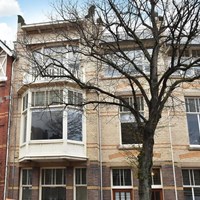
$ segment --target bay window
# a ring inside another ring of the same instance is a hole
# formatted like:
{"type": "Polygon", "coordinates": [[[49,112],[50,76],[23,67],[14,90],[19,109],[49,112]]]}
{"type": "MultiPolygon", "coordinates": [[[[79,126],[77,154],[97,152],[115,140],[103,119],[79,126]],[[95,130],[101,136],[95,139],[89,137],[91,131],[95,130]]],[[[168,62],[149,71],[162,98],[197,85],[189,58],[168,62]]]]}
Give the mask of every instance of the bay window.
{"type": "Polygon", "coordinates": [[[40,89],[35,91],[30,91],[25,94],[23,98],[22,123],[22,142],[24,143],[28,140],[39,140],[62,139],[66,139],[76,141],[83,141],[82,131],[83,129],[83,119],[82,117],[83,113],[81,105],[82,101],[82,94],[79,92],[71,90],[55,89],[44,90],[40,89]],[[68,106],[66,107],[66,103],[68,106]]]}

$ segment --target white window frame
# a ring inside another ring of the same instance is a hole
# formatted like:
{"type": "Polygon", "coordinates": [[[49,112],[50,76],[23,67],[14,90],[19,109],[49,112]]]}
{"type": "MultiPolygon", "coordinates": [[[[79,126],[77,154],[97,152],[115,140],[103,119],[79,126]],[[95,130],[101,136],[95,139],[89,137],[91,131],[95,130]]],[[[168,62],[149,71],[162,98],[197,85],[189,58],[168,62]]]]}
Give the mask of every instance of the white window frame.
{"type": "MultiPolygon", "coordinates": [[[[129,194],[133,195],[133,176],[132,172],[133,173],[131,169],[129,168],[119,167],[121,168],[111,168],[111,180],[110,178],[111,182],[111,195],[112,199],[114,199],[114,195],[113,197],[114,191],[120,190],[124,190],[131,191],[131,193],[129,194]],[[113,185],[113,170],[124,170],[126,169],[130,170],[131,176],[131,180],[130,178],[131,182],[131,185],[126,185],[128,186],[122,185],[116,185],[118,186],[113,185]]],[[[132,197],[131,195],[131,199],[133,199],[132,197]]]]}
{"type": "Polygon", "coordinates": [[[197,96],[195,97],[186,96],[185,99],[186,115],[190,114],[191,115],[195,115],[197,116],[197,120],[199,131],[198,133],[195,133],[199,135],[199,144],[191,144],[190,141],[190,137],[189,126],[188,121],[187,119],[188,131],[189,143],[190,147],[198,147],[199,149],[200,145],[200,97],[197,96]],[[195,101],[195,105],[194,110],[191,110],[191,108],[189,102],[190,99],[195,101]]]}
{"type": "MultiPolygon", "coordinates": [[[[59,57],[54,59],[56,59],[59,60],[61,56],[63,58],[63,62],[60,62],[67,66],[66,67],[69,71],[73,73],[75,72],[75,76],[79,77],[78,76],[80,72],[80,56],[76,51],[74,54],[74,49],[80,48],[79,47],[79,45],[73,44],[68,44],[66,45],[48,46],[43,47],[39,49],[36,49],[35,52],[36,54],[38,51],[38,56],[41,56],[40,61],[41,59],[41,65],[45,65],[47,61],[45,60],[45,56],[48,60],[48,54],[49,53],[45,54],[45,50],[49,50],[55,53],[55,55],[52,56],[54,57],[59,57]],[[61,54],[62,50],[61,48],[63,48],[66,53],[62,54],[64,55],[61,54]],[[73,68],[69,67],[72,65],[74,65],[77,67],[73,68]],[[57,50],[57,56],[56,53],[56,48],[60,48],[60,50],[57,50]],[[67,52],[68,50],[72,52],[67,52]],[[76,59],[73,58],[76,57],[76,59]],[[76,71],[71,71],[74,70],[76,71]]],[[[55,78],[57,79],[61,79],[59,78],[69,73],[67,73],[67,71],[58,67],[58,68],[54,66],[52,67],[48,67],[47,72],[48,75],[52,75],[59,76],[55,78]]],[[[42,79],[47,80],[51,77],[40,77],[39,74],[37,76],[37,70],[36,73],[36,77],[34,77],[35,73],[34,69],[34,65],[32,65],[31,74],[33,75],[33,79],[39,80],[42,79]]],[[[50,60],[52,63],[51,59],[50,60]]]]}
{"type": "MultiPolygon", "coordinates": [[[[75,168],[74,169],[74,196],[75,198],[73,199],[76,199],[76,193],[77,187],[86,187],[86,193],[87,191],[87,168],[85,167],[77,167],[75,168]],[[85,184],[83,183],[77,184],[76,181],[76,175],[77,177],[76,170],[78,169],[82,169],[80,170],[85,169],[86,171],[86,183],[85,184]]],[[[86,195],[88,196],[87,193],[86,195]]]]}
{"type": "MultiPolygon", "coordinates": [[[[85,140],[84,115],[84,111],[81,107],[73,105],[69,105],[66,109],[64,104],[60,103],[55,105],[55,104],[50,105],[46,108],[47,105],[42,106],[38,105],[36,106],[32,106],[32,97],[33,93],[39,91],[43,91],[45,92],[55,90],[53,91],[62,90],[63,92],[63,102],[67,103],[68,101],[68,91],[72,91],[77,94],[80,94],[82,99],[84,97],[83,96],[82,92],[78,90],[74,90],[73,88],[65,88],[67,89],[59,88],[41,88],[40,90],[36,89],[31,89],[26,92],[22,97],[21,119],[21,137],[20,141],[21,145],[25,145],[27,142],[36,143],[47,142],[52,141],[50,142],[62,141],[66,141],[74,143],[78,143],[83,144],[85,140]],[[53,139],[47,138],[49,139],[31,139],[31,132],[32,114],[33,112],[42,111],[40,110],[44,109],[43,111],[49,112],[49,109],[55,111],[61,111],[62,115],[63,115],[62,124],[62,138],[53,139]],[[82,113],[81,130],[81,136],[82,140],[69,140],[67,135],[68,130],[67,125],[68,124],[67,119],[67,114],[69,109],[79,110],[78,111],[82,113]],[[27,102],[28,107],[25,109],[23,109],[24,100],[26,96],[27,94],[28,96],[28,104],[27,102]],[[26,135],[26,139],[24,138],[25,132],[24,134],[25,124],[25,116],[27,116],[26,135]]],[[[77,102],[72,102],[75,103],[77,102]]]]}
{"type": "Polygon", "coordinates": [[[0,62],[0,81],[6,81],[7,79],[6,73],[7,67],[7,56],[6,52],[2,49],[1,51],[0,49],[0,59],[1,57],[0,62]]]}
{"type": "Polygon", "coordinates": [[[195,188],[199,188],[200,190],[200,183],[199,185],[195,185],[194,182],[195,184],[194,177],[194,170],[198,170],[200,173],[200,169],[190,168],[184,168],[181,170],[188,170],[190,180],[190,185],[184,185],[184,180],[183,183],[183,189],[186,188],[186,189],[189,188],[192,190],[192,196],[193,200],[195,200],[194,191],[195,188]],[[192,176],[191,178],[191,174],[192,172],[192,176]],[[191,182],[193,183],[192,185],[191,182]]]}
{"type": "MultiPolygon", "coordinates": [[[[127,55],[131,55],[129,57],[130,59],[134,59],[134,61],[139,69],[140,69],[147,75],[151,74],[150,73],[150,70],[149,63],[142,50],[134,49],[130,50],[126,50],[123,52],[127,55]]],[[[119,77],[124,75],[120,73],[116,70],[111,67],[112,66],[106,65],[104,75],[105,73],[105,77],[119,77]]],[[[136,70],[132,69],[132,67],[130,63],[129,62],[130,66],[124,64],[124,71],[125,71],[126,67],[129,72],[127,72],[133,75],[140,76],[140,73],[136,70]]],[[[116,56],[115,53],[111,54],[108,54],[110,60],[111,59],[115,60],[117,59],[118,64],[122,63],[124,62],[120,61],[120,57],[121,53],[120,52],[116,52],[116,56]],[[117,56],[118,55],[120,56],[117,56]]],[[[152,50],[151,48],[147,49],[147,50],[151,55],[152,50]]],[[[126,59],[125,62],[127,62],[126,59]]]]}
{"type": "Polygon", "coordinates": [[[31,184],[27,184],[23,185],[22,181],[23,183],[23,170],[26,170],[31,171],[32,174],[31,177],[32,175],[31,179],[32,177],[31,183],[33,180],[33,173],[32,168],[23,168],[19,171],[21,171],[20,176],[20,199],[22,199],[23,195],[23,188],[25,187],[29,187],[30,189],[30,186],[32,191],[32,182],[31,184]]]}
{"type": "Polygon", "coordinates": [[[42,188],[47,187],[53,187],[51,188],[61,187],[65,188],[66,191],[67,176],[66,178],[66,168],[62,167],[53,167],[55,168],[51,167],[44,167],[40,169],[40,190],[39,194],[40,192],[39,198],[42,199],[42,188]],[[46,170],[50,169],[55,170],[60,169],[64,170],[64,178],[63,176],[64,180],[64,183],[62,184],[42,184],[42,180],[43,176],[42,178],[43,174],[42,171],[44,170],[48,169],[46,170]]]}
{"type": "Polygon", "coordinates": [[[153,167],[151,176],[152,182],[152,189],[163,189],[163,185],[162,174],[162,170],[161,169],[157,167],[153,167]],[[153,178],[154,174],[152,173],[154,173],[153,170],[159,170],[159,174],[161,183],[159,184],[154,184],[154,179],[153,178]]]}
{"type": "MultiPolygon", "coordinates": [[[[122,127],[121,129],[122,123],[133,123],[135,122],[135,118],[134,117],[131,113],[130,111],[126,111],[122,105],[120,108],[119,116],[120,122],[120,143],[122,148],[128,148],[133,146],[135,147],[139,147],[142,145],[139,143],[123,144],[122,137],[122,127]],[[128,119],[122,119],[122,118],[124,116],[128,119]]],[[[138,99],[140,103],[139,107],[139,111],[143,116],[144,114],[144,100],[142,96],[139,95],[135,98],[139,98],[138,99]]],[[[128,95],[126,96],[121,97],[125,99],[128,98],[128,101],[129,105],[133,105],[134,101],[134,100],[133,96],[128,95]]]]}

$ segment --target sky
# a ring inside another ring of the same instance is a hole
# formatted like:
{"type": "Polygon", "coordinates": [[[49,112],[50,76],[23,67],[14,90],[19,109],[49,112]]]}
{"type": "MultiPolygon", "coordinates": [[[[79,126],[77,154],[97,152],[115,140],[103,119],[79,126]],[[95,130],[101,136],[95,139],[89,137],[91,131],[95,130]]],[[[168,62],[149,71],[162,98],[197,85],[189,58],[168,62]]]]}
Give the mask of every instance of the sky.
{"type": "Polygon", "coordinates": [[[13,43],[16,39],[17,27],[17,15],[21,15],[24,19],[26,24],[35,23],[39,22],[50,21],[49,18],[49,13],[50,13],[52,9],[51,5],[53,1],[51,0],[0,0],[0,38],[4,43],[6,40],[6,44],[12,49],[13,47],[13,43]]]}

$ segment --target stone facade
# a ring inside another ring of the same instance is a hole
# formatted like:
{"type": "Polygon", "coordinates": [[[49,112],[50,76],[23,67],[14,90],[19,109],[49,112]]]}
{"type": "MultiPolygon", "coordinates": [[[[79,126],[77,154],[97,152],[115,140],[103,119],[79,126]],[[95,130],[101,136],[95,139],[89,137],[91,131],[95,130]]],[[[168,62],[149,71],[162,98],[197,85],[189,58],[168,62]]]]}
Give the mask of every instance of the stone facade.
{"type": "MultiPolygon", "coordinates": [[[[67,90],[69,88],[78,91],[77,86],[67,81],[43,82],[30,83],[24,82],[24,71],[19,70],[27,66],[27,60],[21,56],[16,64],[14,75],[14,95],[13,102],[14,108],[12,118],[12,135],[10,147],[10,157],[9,184],[7,197],[17,200],[21,200],[23,195],[31,195],[32,199],[42,199],[43,191],[50,191],[53,184],[56,189],[56,181],[54,175],[63,170],[65,173],[59,183],[62,191],[66,195],[66,199],[72,200],[78,198],[78,192],[82,191],[81,195],[85,195],[85,187],[88,200],[115,200],[115,195],[130,194],[133,200],[138,200],[138,189],[137,170],[134,163],[130,164],[134,159],[138,152],[138,146],[130,145],[122,145],[120,131],[119,108],[116,106],[99,106],[97,110],[88,105],[83,117],[84,121],[83,130],[84,133],[82,142],[64,141],[67,139],[56,141],[52,140],[46,141],[32,141],[29,134],[23,142],[24,126],[27,134],[27,128],[24,124],[26,113],[33,117],[33,107],[26,111],[23,110],[23,104],[26,94],[34,96],[32,91],[42,91],[43,88],[61,87],[67,90]],[[113,183],[115,168],[117,173],[130,173],[125,169],[130,169],[131,173],[130,177],[131,185],[122,187],[113,183]],[[23,170],[28,170],[24,172],[30,173],[31,181],[27,179],[23,184],[23,170]],[[48,184],[45,178],[47,172],[52,174],[53,183],[48,184]],[[70,153],[63,150],[61,146],[67,147],[71,145],[69,149],[70,153]],[[40,148],[41,152],[37,152],[37,147],[40,148]],[[49,152],[43,151],[47,148],[49,152]],[[53,143],[57,144],[56,149],[53,143]],[[83,180],[86,175],[86,182],[83,180]]],[[[161,121],[156,132],[155,138],[154,159],[154,168],[158,169],[159,173],[157,183],[153,184],[153,190],[160,199],[168,200],[177,199],[182,200],[184,197],[182,169],[200,169],[200,150],[199,146],[192,147],[189,141],[186,112],[184,104],[176,106],[174,110],[164,110],[161,121]]],[[[36,40],[40,37],[43,38],[53,30],[50,24],[23,25],[19,24],[18,36],[19,40],[24,33],[34,40],[30,47],[34,49],[43,45],[36,40]]],[[[177,98],[184,102],[185,96],[195,96],[199,97],[200,93],[198,82],[191,85],[187,84],[183,84],[181,88],[176,91],[177,98]]],[[[111,89],[122,95],[128,94],[128,83],[122,79],[115,79],[111,89]]],[[[90,80],[96,72],[93,66],[88,63],[84,63],[86,80],[90,80]]],[[[103,87],[107,85],[110,79],[101,75],[99,84],[103,87]]],[[[95,99],[99,97],[97,93],[84,93],[86,98],[95,99]]],[[[29,130],[32,122],[30,118],[27,121],[29,130]]],[[[17,48],[18,53],[25,53],[22,48],[17,48]]],[[[164,62],[161,57],[160,66],[164,62]]],[[[32,101],[29,96],[28,105],[32,101]]]]}

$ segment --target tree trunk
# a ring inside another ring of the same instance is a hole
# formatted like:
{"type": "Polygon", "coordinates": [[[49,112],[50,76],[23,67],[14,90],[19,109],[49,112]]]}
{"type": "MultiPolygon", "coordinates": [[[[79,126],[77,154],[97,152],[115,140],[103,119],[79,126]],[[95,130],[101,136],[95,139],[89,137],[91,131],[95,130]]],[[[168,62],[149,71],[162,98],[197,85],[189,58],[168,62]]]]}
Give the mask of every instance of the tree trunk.
{"type": "Polygon", "coordinates": [[[153,134],[154,136],[154,131],[151,132],[147,129],[145,129],[149,131],[144,131],[143,144],[142,148],[138,157],[138,162],[139,166],[138,169],[139,187],[139,199],[142,200],[151,200],[151,174],[153,155],[153,149],[154,141],[153,134]]]}

